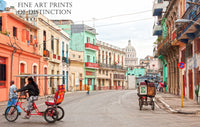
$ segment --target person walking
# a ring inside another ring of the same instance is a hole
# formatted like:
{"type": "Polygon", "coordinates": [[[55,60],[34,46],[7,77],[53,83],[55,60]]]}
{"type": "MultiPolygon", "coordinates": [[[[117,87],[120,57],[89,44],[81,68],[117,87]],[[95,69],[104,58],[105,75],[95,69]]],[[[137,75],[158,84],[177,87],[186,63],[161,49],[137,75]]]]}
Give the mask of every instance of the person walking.
{"type": "Polygon", "coordinates": [[[164,93],[166,93],[166,89],[167,85],[166,87],[166,81],[164,81],[164,83],[163,87],[164,93]]]}
{"type": "Polygon", "coordinates": [[[161,80],[160,85],[160,92],[163,92],[163,82],[161,80]]]}
{"type": "Polygon", "coordinates": [[[87,87],[87,94],[89,95],[90,88],[88,84],[87,87]]]}
{"type": "MultiPolygon", "coordinates": [[[[17,90],[17,88],[15,84],[14,85],[14,81],[12,81],[10,82],[9,95],[9,99],[7,105],[7,107],[14,105],[16,105],[17,101],[17,93],[13,92],[17,90]]],[[[19,115],[21,115],[21,110],[19,106],[17,105],[16,107],[18,111],[19,115]]]]}

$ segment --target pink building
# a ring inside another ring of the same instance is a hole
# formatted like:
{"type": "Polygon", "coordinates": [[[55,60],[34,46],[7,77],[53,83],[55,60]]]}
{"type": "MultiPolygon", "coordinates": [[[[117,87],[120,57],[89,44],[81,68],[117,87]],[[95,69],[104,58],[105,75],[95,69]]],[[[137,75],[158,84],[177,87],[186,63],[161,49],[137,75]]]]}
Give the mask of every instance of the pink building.
{"type": "MultiPolygon", "coordinates": [[[[0,91],[1,95],[0,97],[0,101],[4,101],[8,100],[8,95],[10,84],[11,79],[15,81],[17,88],[20,88],[24,86],[25,82],[24,78],[15,77],[18,75],[27,74],[47,74],[47,69],[48,63],[40,54],[39,56],[39,51],[37,42],[37,32],[38,28],[25,21],[12,13],[0,13],[0,91]],[[11,64],[12,62],[12,55],[13,57],[13,64],[11,64]]],[[[44,95],[48,88],[47,79],[39,80],[38,76],[34,78],[38,85],[40,90],[40,95],[44,95]]]]}

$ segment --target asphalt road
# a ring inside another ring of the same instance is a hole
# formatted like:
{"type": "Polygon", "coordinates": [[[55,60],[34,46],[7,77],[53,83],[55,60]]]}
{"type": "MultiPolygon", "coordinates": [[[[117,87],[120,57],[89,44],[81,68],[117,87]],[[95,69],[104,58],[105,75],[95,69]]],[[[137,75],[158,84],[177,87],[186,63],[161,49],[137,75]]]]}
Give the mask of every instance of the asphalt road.
{"type": "MultiPolygon", "coordinates": [[[[15,122],[11,123],[6,120],[1,114],[0,119],[0,127],[49,127],[53,126],[64,127],[196,127],[200,126],[200,117],[192,115],[186,115],[172,114],[160,109],[159,109],[157,105],[155,111],[152,111],[150,106],[146,106],[141,112],[139,109],[138,102],[138,98],[135,90],[125,90],[121,91],[108,91],[92,92],[89,96],[82,92],[70,94],[66,94],[64,101],[61,105],[65,111],[65,116],[62,120],[52,124],[48,124],[43,117],[39,116],[32,116],[28,121],[21,118],[25,115],[23,114],[15,122]]],[[[44,101],[46,100],[42,99],[37,101],[37,104],[40,110],[45,109],[44,101]]],[[[1,106],[1,110],[5,107],[1,106]]]]}

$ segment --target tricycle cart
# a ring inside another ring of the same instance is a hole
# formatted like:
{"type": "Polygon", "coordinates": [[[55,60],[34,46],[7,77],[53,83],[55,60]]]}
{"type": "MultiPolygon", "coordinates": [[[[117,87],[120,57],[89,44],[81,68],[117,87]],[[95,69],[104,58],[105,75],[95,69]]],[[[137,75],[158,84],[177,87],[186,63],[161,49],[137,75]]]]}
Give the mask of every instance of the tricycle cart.
{"type": "Polygon", "coordinates": [[[141,111],[144,104],[146,106],[151,105],[151,109],[153,110],[155,109],[154,98],[156,94],[156,89],[154,85],[154,83],[151,83],[141,82],[138,88],[138,92],[139,100],[138,98],[139,102],[139,108],[141,111]]]}

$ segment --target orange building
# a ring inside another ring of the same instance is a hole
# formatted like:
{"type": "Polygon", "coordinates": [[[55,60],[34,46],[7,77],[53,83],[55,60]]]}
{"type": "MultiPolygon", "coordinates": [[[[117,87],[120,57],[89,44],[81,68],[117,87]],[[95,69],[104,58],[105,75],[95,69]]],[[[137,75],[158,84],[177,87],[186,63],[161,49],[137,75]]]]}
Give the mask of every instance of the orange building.
{"type": "MultiPolygon", "coordinates": [[[[15,85],[19,88],[23,87],[26,81],[22,78],[16,77],[17,75],[28,74],[47,74],[47,69],[48,63],[40,54],[39,56],[39,51],[37,42],[37,32],[38,28],[35,26],[25,21],[14,14],[12,13],[0,13],[0,91],[1,95],[0,97],[0,101],[4,101],[8,100],[8,94],[10,85],[10,81],[13,80],[15,81],[15,85]],[[12,65],[12,61],[13,59],[13,63],[12,65]]],[[[40,91],[40,95],[48,94],[48,89],[47,78],[43,78],[41,81],[38,77],[34,77],[34,79],[37,83],[39,87],[40,91]]]]}

